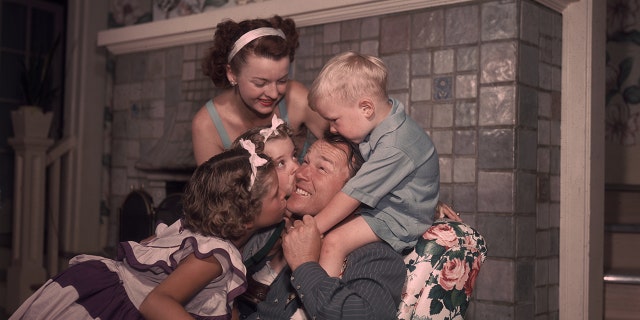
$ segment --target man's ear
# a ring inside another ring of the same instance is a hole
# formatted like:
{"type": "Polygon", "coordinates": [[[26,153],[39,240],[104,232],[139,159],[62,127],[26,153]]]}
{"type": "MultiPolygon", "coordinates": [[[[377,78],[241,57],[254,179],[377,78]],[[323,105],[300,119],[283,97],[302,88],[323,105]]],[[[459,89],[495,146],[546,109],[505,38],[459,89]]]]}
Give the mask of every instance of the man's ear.
{"type": "Polygon", "coordinates": [[[375,105],[372,100],[368,98],[363,98],[365,99],[361,99],[358,103],[358,107],[359,109],[366,118],[369,119],[373,117],[375,113],[375,105]]]}

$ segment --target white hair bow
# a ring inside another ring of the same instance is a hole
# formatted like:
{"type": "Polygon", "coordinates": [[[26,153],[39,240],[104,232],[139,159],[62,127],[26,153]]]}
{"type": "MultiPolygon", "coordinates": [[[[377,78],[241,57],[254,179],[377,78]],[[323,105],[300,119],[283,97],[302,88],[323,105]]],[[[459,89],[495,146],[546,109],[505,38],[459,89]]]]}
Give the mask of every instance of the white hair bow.
{"type": "Polygon", "coordinates": [[[255,149],[255,145],[249,140],[241,139],[239,142],[244,149],[248,151],[250,155],[249,160],[251,166],[252,172],[250,180],[250,184],[247,191],[250,191],[255,181],[257,174],[257,168],[261,166],[267,164],[268,160],[261,157],[256,153],[255,149]]]}
{"type": "Polygon", "coordinates": [[[272,118],[271,128],[266,128],[259,131],[259,134],[264,137],[264,142],[266,142],[271,135],[276,131],[279,126],[285,123],[282,119],[278,118],[277,115],[274,114],[272,118]]]}

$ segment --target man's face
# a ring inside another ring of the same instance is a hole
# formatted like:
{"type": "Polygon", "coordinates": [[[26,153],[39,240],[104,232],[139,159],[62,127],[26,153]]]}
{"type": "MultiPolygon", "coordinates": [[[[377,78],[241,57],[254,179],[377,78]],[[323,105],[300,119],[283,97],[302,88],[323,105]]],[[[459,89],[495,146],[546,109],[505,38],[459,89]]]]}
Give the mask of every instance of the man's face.
{"type": "Polygon", "coordinates": [[[303,162],[296,172],[295,176],[296,180],[295,190],[287,201],[287,209],[297,215],[317,215],[341,189],[350,177],[349,167],[347,161],[347,146],[341,144],[334,146],[322,140],[318,140],[311,146],[306,155],[303,162]]]}

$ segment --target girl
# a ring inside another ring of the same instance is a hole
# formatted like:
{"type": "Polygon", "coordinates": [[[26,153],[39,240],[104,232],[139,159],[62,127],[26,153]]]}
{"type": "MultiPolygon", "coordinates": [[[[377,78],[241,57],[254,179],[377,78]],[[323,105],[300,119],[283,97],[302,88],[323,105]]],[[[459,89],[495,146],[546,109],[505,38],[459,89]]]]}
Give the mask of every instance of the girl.
{"type": "Polygon", "coordinates": [[[233,145],[234,149],[240,146],[239,140],[248,140],[253,142],[256,147],[256,152],[265,154],[271,158],[275,165],[279,180],[279,188],[288,196],[293,192],[294,184],[294,174],[299,166],[299,164],[296,158],[297,150],[293,141],[293,131],[283,120],[274,115],[270,126],[261,126],[250,129],[241,135],[234,141],[233,145]]]}
{"type": "MultiPolygon", "coordinates": [[[[247,271],[248,287],[246,292],[240,296],[236,303],[241,315],[245,315],[255,312],[255,305],[260,299],[267,285],[271,283],[275,277],[286,264],[279,245],[280,237],[285,226],[284,221],[279,226],[263,230],[254,234],[243,249],[243,258],[247,271]]],[[[293,140],[291,128],[281,119],[274,115],[270,126],[255,127],[240,135],[233,144],[233,147],[239,147],[239,141],[248,140],[254,143],[258,152],[262,152],[269,156],[275,164],[279,179],[280,189],[284,191],[287,197],[293,192],[295,185],[294,175],[299,166],[296,156],[296,150],[293,140]]],[[[291,216],[287,213],[287,219],[291,216]]]]}
{"type": "Polygon", "coordinates": [[[277,177],[273,163],[265,157],[255,153],[255,147],[250,141],[243,141],[241,149],[230,150],[215,156],[198,167],[187,184],[183,200],[184,217],[168,227],[160,225],[155,236],[141,243],[125,242],[120,244],[117,260],[95,256],[81,255],[71,259],[69,268],[50,280],[35,293],[12,315],[11,319],[143,319],[179,319],[199,317],[231,318],[232,301],[246,289],[245,270],[238,250],[256,230],[278,223],[282,220],[285,206],[284,193],[279,190],[277,177]]]}
{"type": "Polygon", "coordinates": [[[230,147],[232,142],[244,132],[254,127],[268,125],[273,115],[277,115],[289,124],[294,131],[296,144],[304,152],[304,141],[309,130],[315,137],[321,137],[324,130],[328,128],[327,122],[309,108],[307,102],[307,89],[300,83],[289,79],[289,70],[298,44],[298,33],[293,20],[282,18],[276,15],[269,19],[261,19],[245,20],[238,23],[230,20],[219,23],[216,28],[212,45],[203,62],[203,71],[220,91],[214,98],[206,103],[195,115],[192,122],[192,137],[195,160],[198,164],[230,147]]]}

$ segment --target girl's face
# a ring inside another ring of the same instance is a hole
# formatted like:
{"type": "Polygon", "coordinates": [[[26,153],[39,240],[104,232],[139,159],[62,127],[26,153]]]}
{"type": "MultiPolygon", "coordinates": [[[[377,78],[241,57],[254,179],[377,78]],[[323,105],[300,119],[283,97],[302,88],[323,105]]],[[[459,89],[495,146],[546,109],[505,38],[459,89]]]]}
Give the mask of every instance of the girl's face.
{"type": "Polygon", "coordinates": [[[256,229],[267,227],[279,223],[283,219],[286,206],[285,193],[278,187],[278,178],[276,173],[272,171],[271,176],[263,181],[263,182],[271,185],[267,187],[267,191],[262,200],[262,206],[261,213],[256,218],[254,222],[256,229]]]}
{"type": "Polygon", "coordinates": [[[276,60],[256,56],[252,54],[247,57],[246,64],[242,66],[238,74],[234,74],[228,67],[227,76],[231,82],[237,82],[237,86],[241,98],[247,107],[257,114],[266,115],[273,114],[275,108],[278,102],[283,98],[287,88],[290,62],[288,57],[276,60]]]}
{"type": "Polygon", "coordinates": [[[288,197],[294,190],[295,180],[294,174],[299,166],[296,158],[295,147],[291,138],[274,138],[266,141],[264,149],[264,153],[270,157],[275,164],[278,177],[279,185],[280,190],[288,197]]]}

